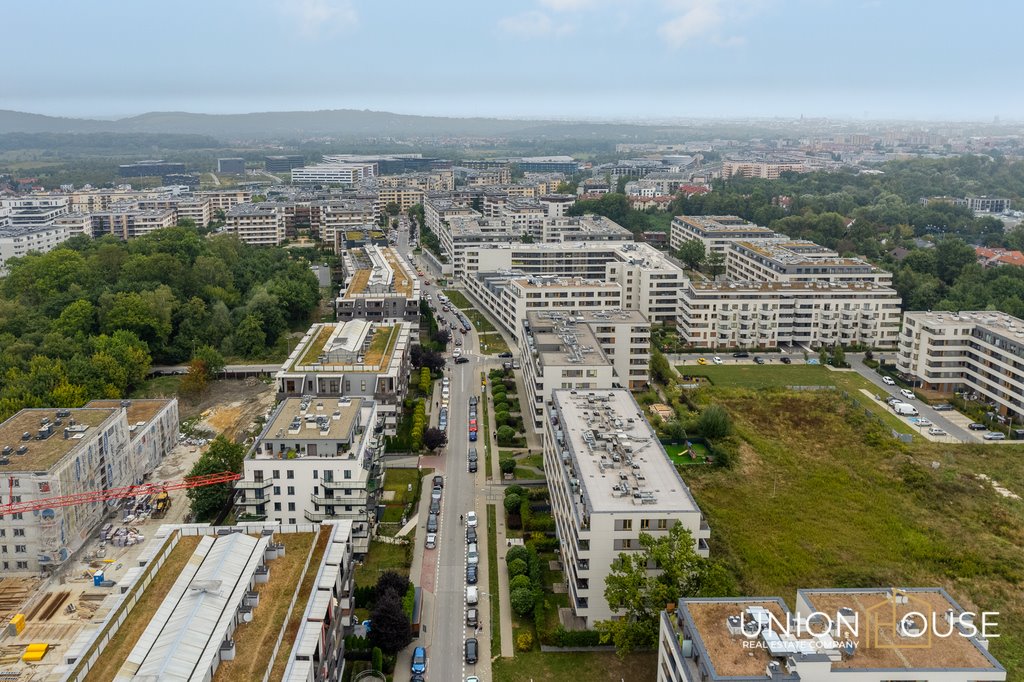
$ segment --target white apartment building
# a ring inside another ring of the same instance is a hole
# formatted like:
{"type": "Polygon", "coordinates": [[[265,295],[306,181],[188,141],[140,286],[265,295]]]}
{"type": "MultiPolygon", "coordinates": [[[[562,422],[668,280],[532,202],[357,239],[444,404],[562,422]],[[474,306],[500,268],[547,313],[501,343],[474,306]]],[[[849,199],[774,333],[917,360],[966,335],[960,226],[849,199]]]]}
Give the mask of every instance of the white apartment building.
{"type": "Polygon", "coordinates": [[[965,625],[973,620],[975,630],[980,630],[980,615],[975,619],[942,588],[799,589],[793,612],[780,597],[710,598],[684,598],[660,615],[657,682],[880,682],[928,680],[932,682],[1000,682],[1007,679],[1006,670],[988,651],[988,642],[965,625]]]}
{"type": "Polygon", "coordinates": [[[259,203],[242,203],[234,205],[226,211],[224,231],[235,235],[242,241],[249,244],[260,246],[274,246],[279,245],[284,241],[286,234],[284,218],[281,207],[264,202],[259,203]]]}
{"type": "Polygon", "coordinates": [[[364,230],[368,225],[372,226],[376,224],[377,218],[377,211],[372,201],[357,199],[333,199],[318,206],[319,211],[311,211],[311,227],[316,233],[321,241],[332,246],[338,251],[338,243],[344,243],[344,232],[351,229],[364,230]]]}
{"type": "Polygon", "coordinates": [[[870,282],[884,286],[892,286],[892,274],[861,259],[840,257],[836,251],[807,240],[794,240],[786,238],[765,240],[747,240],[731,242],[726,253],[726,274],[729,279],[756,281],[797,282],[870,282]]]}
{"type": "Polygon", "coordinates": [[[899,294],[893,289],[868,282],[832,283],[739,282],[715,283],[688,281],[680,291],[678,327],[680,335],[690,346],[709,349],[732,348],[762,349],[776,348],[784,344],[813,348],[838,344],[846,346],[865,346],[882,349],[894,348],[898,338],[901,314],[899,294]]]}
{"type": "Polygon", "coordinates": [[[243,204],[251,202],[252,198],[252,192],[248,190],[220,189],[222,190],[207,190],[193,193],[198,200],[206,199],[210,201],[211,209],[225,211],[238,204],[243,204]]]}
{"type": "Polygon", "coordinates": [[[956,391],[970,391],[978,394],[984,401],[994,403],[998,414],[1018,425],[1024,424],[1024,320],[996,311],[940,312],[915,311],[904,314],[896,361],[898,370],[916,385],[927,390],[948,393],[956,391]]]}
{"type": "Polygon", "coordinates": [[[173,449],[178,444],[179,430],[179,415],[177,399],[134,399],[130,400],[92,400],[84,407],[120,410],[124,412],[128,426],[130,442],[130,462],[135,470],[132,478],[134,483],[142,483],[173,449]]]}
{"type": "Polygon", "coordinates": [[[548,217],[555,218],[567,217],[569,209],[575,204],[576,198],[574,194],[565,194],[551,193],[549,194],[542,194],[539,199],[548,217]]]}
{"type": "MultiPolygon", "coordinates": [[[[118,408],[89,408],[67,409],[42,408],[22,410],[0,424],[0,463],[15,492],[12,499],[6,484],[0,494],[0,500],[7,503],[102,490],[135,484],[137,469],[131,458],[129,426],[124,411],[118,408]]],[[[108,512],[105,502],[98,501],[31,512],[7,514],[0,519],[0,565],[6,573],[35,573],[64,564],[93,534],[108,512]]]]}
{"type": "Polygon", "coordinates": [[[76,211],[72,211],[54,220],[51,225],[55,227],[61,227],[67,229],[69,239],[76,236],[83,235],[88,237],[92,237],[92,220],[89,214],[76,211]]]}
{"type": "Polygon", "coordinates": [[[0,227],[0,276],[7,273],[7,260],[24,256],[31,252],[44,253],[52,250],[70,238],[70,232],[66,226],[47,225],[34,227],[0,227]]]}
{"type": "Polygon", "coordinates": [[[638,310],[615,310],[562,312],[544,312],[530,311],[522,321],[520,359],[535,431],[542,432],[546,403],[554,389],[574,389],[580,391],[617,388],[642,389],[649,381],[650,323],[638,310]]]}
{"type": "Polygon", "coordinates": [[[66,196],[55,194],[34,194],[32,195],[0,199],[0,208],[6,208],[9,222],[11,226],[24,228],[37,227],[50,224],[57,218],[69,212],[68,200],[66,196]]]}
{"type": "Polygon", "coordinates": [[[198,228],[206,228],[212,220],[212,205],[210,200],[206,198],[196,198],[189,195],[180,195],[157,198],[140,199],[136,202],[136,206],[141,209],[169,209],[175,211],[175,223],[185,219],[193,221],[198,228]]]}
{"type": "Polygon", "coordinates": [[[365,555],[375,522],[375,511],[383,474],[381,455],[383,444],[374,428],[377,421],[376,404],[370,399],[345,397],[335,398],[305,396],[286,398],[278,405],[244,460],[244,477],[234,487],[240,492],[236,505],[239,510],[239,520],[269,521],[284,524],[325,521],[331,519],[347,519],[353,522],[354,554],[365,555]]]}
{"type": "Polygon", "coordinates": [[[618,554],[640,549],[638,534],[665,535],[678,521],[692,533],[697,553],[707,557],[710,530],[696,502],[661,445],[656,433],[643,416],[641,408],[627,389],[586,391],[554,390],[544,429],[544,456],[553,513],[573,612],[592,628],[595,621],[611,619],[615,614],[604,599],[605,578],[618,554]]]}
{"type": "Polygon", "coordinates": [[[338,320],[364,319],[374,322],[392,323],[405,322],[414,327],[418,327],[420,311],[420,283],[412,267],[395,248],[370,245],[354,249],[347,249],[342,252],[342,272],[344,284],[334,304],[338,320]]]}
{"type": "Polygon", "coordinates": [[[530,311],[560,311],[568,313],[583,310],[612,310],[622,308],[622,289],[619,284],[581,278],[546,276],[529,276],[516,273],[482,273],[475,277],[465,280],[467,292],[481,304],[503,327],[517,338],[521,332],[520,323],[530,311]]]}
{"type": "Polygon", "coordinates": [[[377,190],[377,204],[379,213],[383,213],[388,205],[388,204],[393,203],[398,205],[400,212],[405,213],[414,205],[422,203],[425,194],[424,190],[416,187],[407,187],[403,186],[395,187],[391,187],[378,185],[377,190]]]}
{"type": "Polygon", "coordinates": [[[375,400],[377,415],[382,421],[385,435],[396,434],[407,388],[410,368],[411,324],[403,322],[390,323],[372,322],[361,319],[354,319],[339,323],[314,324],[292,352],[275,376],[279,396],[358,397],[375,400]]]}
{"type": "Polygon", "coordinates": [[[297,167],[291,170],[291,179],[293,184],[313,184],[317,183],[330,184],[355,185],[377,175],[377,163],[325,163],[312,166],[297,167]]]}
{"type": "Polygon", "coordinates": [[[694,239],[698,239],[703,242],[706,254],[716,252],[725,256],[731,244],[739,240],[756,240],[778,237],[777,233],[768,228],[759,226],[736,216],[675,216],[670,224],[670,247],[674,250],[680,249],[684,242],[694,239]]]}
{"type": "Polygon", "coordinates": [[[144,210],[130,206],[117,206],[105,211],[93,212],[90,216],[92,233],[95,238],[108,234],[116,236],[123,240],[135,238],[162,229],[175,226],[176,222],[176,211],[169,208],[144,210]]]}
{"type": "Polygon", "coordinates": [[[615,259],[607,263],[605,280],[619,283],[623,288],[623,308],[641,311],[652,323],[674,325],[677,321],[680,289],[689,281],[683,268],[664,253],[647,244],[641,243],[627,243],[612,249],[615,259]]]}
{"type": "Polygon", "coordinates": [[[722,178],[729,178],[735,176],[746,178],[758,178],[772,180],[778,179],[782,173],[789,172],[803,173],[813,170],[804,163],[794,162],[778,162],[722,161],[722,178]]]}

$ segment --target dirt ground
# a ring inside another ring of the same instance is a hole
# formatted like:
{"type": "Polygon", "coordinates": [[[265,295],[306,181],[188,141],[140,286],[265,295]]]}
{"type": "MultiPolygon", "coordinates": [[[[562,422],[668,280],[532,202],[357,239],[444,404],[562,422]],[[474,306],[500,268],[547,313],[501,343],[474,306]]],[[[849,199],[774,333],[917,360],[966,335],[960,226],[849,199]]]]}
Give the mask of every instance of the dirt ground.
{"type": "Polygon", "coordinates": [[[254,379],[245,380],[220,380],[213,382],[199,402],[179,398],[179,410],[182,421],[199,415],[198,427],[209,430],[218,435],[223,434],[233,440],[241,441],[256,418],[263,415],[274,406],[275,390],[273,386],[254,379]]]}

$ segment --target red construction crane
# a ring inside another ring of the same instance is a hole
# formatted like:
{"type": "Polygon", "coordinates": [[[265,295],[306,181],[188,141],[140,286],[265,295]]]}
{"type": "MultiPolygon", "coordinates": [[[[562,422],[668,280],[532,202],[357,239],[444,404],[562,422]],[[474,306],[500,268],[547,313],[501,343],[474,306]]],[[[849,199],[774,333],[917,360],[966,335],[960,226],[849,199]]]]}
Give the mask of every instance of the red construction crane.
{"type": "MultiPolygon", "coordinates": [[[[157,494],[164,491],[188,489],[236,481],[242,478],[241,474],[229,472],[220,472],[212,474],[190,477],[175,481],[147,483],[125,487],[37,499],[0,505],[0,516],[20,512],[27,512],[131,497],[150,494],[157,494]]],[[[10,481],[10,491],[13,496],[13,477],[10,481]]]]}

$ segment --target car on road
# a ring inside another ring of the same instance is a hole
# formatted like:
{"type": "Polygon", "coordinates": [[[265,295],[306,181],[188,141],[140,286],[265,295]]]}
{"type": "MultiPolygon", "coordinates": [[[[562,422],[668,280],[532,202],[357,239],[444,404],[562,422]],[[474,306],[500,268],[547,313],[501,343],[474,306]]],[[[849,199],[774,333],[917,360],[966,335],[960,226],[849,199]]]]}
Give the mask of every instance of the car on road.
{"type": "Polygon", "coordinates": [[[761,365],[765,364],[765,360],[764,358],[759,356],[755,356],[754,358],[754,362],[759,365],[761,365]]]}
{"type": "Polygon", "coordinates": [[[977,431],[987,430],[987,426],[984,424],[975,422],[968,425],[968,429],[972,430],[977,431]]]}
{"type": "Polygon", "coordinates": [[[467,562],[472,565],[479,564],[479,555],[476,543],[472,543],[474,544],[469,545],[469,549],[467,552],[467,562]]]}
{"type": "Polygon", "coordinates": [[[913,391],[906,389],[900,389],[900,393],[904,398],[909,399],[913,399],[916,397],[913,391]]]}
{"type": "Polygon", "coordinates": [[[425,647],[415,647],[411,664],[411,672],[415,674],[422,674],[426,672],[427,661],[425,647]]]}
{"type": "Polygon", "coordinates": [[[466,625],[475,628],[478,624],[479,613],[477,608],[468,608],[466,612],[466,625]]]}
{"type": "Polygon", "coordinates": [[[887,405],[892,406],[897,403],[901,403],[903,401],[895,396],[891,396],[885,401],[887,405]]]}
{"type": "Polygon", "coordinates": [[[937,404],[932,406],[932,409],[936,411],[950,411],[954,409],[952,405],[948,403],[937,404]]]}
{"type": "Polygon", "coordinates": [[[477,542],[477,531],[475,527],[467,527],[466,532],[466,538],[467,544],[472,544],[477,542]]]}
{"type": "Polygon", "coordinates": [[[465,662],[468,664],[476,664],[478,660],[478,640],[475,638],[468,638],[465,643],[465,662]]]}
{"type": "Polygon", "coordinates": [[[895,380],[892,377],[888,376],[883,376],[882,378],[882,382],[886,385],[891,386],[895,386],[896,384],[895,380]]]}
{"type": "MultiPolygon", "coordinates": [[[[466,677],[465,682],[480,682],[480,679],[476,676],[468,676],[470,677],[466,677]]],[[[417,682],[414,680],[410,681],[413,682],[417,682]]]]}
{"type": "Polygon", "coordinates": [[[435,515],[440,513],[440,498],[432,498],[430,502],[429,510],[430,514],[435,515]]]}
{"type": "Polygon", "coordinates": [[[468,473],[476,473],[478,470],[478,463],[475,459],[468,462],[468,473]]]}
{"type": "Polygon", "coordinates": [[[748,358],[750,357],[749,353],[740,351],[742,352],[736,352],[732,354],[732,357],[739,359],[742,358],[748,358]]]}
{"type": "Polygon", "coordinates": [[[476,448],[472,446],[468,448],[468,455],[469,461],[477,461],[478,457],[478,453],[476,448]]]}
{"type": "Polygon", "coordinates": [[[713,356],[712,360],[714,364],[719,365],[723,364],[723,362],[722,358],[718,356],[713,356]]]}
{"type": "Polygon", "coordinates": [[[472,527],[477,527],[477,516],[475,511],[469,511],[466,515],[467,526],[472,527]]]}
{"type": "Polygon", "coordinates": [[[478,438],[478,435],[476,431],[470,431],[469,434],[468,440],[471,442],[476,442],[478,438]]]}
{"type": "Polygon", "coordinates": [[[458,364],[462,364],[470,362],[468,357],[456,357],[455,361],[457,365],[458,364]]]}
{"type": "Polygon", "coordinates": [[[932,427],[928,429],[928,434],[932,436],[946,436],[947,434],[943,429],[936,427],[932,427]]]}
{"type": "Polygon", "coordinates": [[[431,280],[425,280],[424,283],[426,286],[430,286],[432,284],[431,280]]]}
{"type": "Polygon", "coordinates": [[[434,513],[430,513],[428,517],[427,526],[427,533],[437,533],[438,529],[438,514],[434,513]]]}
{"type": "Polygon", "coordinates": [[[458,346],[462,346],[462,342],[461,338],[456,337],[454,341],[455,344],[458,348],[458,346]]]}
{"type": "Polygon", "coordinates": [[[444,488],[444,480],[442,475],[434,475],[432,480],[432,484],[434,488],[444,488]]]}
{"type": "Polygon", "coordinates": [[[431,497],[432,501],[440,501],[442,494],[442,488],[439,486],[435,486],[432,488],[431,497]]]}
{"type": "Polygon", "coordinates": [[[697,364],[700,365],[706,365],[709,363],[708,362],[705,358],[701,357],[697,359],[697,364]]]}
{"type": "Polygon", "coordinates": [[[475,565],[467,565],[466,572],[466,581],[468,585],[473,585],[477,584],[478,580],[478,567],[475,565]]]}
{"type": "Polygon", "coordinates": [[[443,386],[442,391],[442,397],[445,398],[449,398],[450,396],[450,390],[449,386],[443,386]]]}
{"type": "Polygon", "coordinates": [[[452,355],[455,359],[459,358],[462,354],[461,348],[457,347],[452,351],[452,355]]]}
{"type": "Polygon", "coordinates": [[[1001,432],[997,432],[991,431],[983,435],[984,440],[993,440],[991,441],[1000,440],[1006,440],[1006,435],[1001,432]]]}
{"type": "Polygon", "coordinates": [[[507,351],[505,352],[500,353],[496,356],[499,358],[512,358],[513,354],[511,352],[507,351]]]}
{"type": "Polygon", "coordinates": [[[784,356],[780,357],[780,361],[784,364],[788,365],[792,363],[792,359],[790,357],[783,355],[784,356]]]}
{"type": "Polygon", "coordinates": [[[475,606],[478,602],[479,594],[479,589],[475,586],[467,586],[466,591],[466,603],[471,606],[475,606]]]}
{"type": "Polygon", "coordinates": [[[473,418],[469,419],[469,431],[474,432],[478,430],[477,419],[473,418]]]}
{"type": "Polygon", "coordinates": [[[469,396],[468,403],[470,406],[474,406],[478,404],[479,402],[479,396],[475,395],[469,396]]]}
{"type": "Polygon", "coordinates": [[[426,536],[425,545],[426,549],[436,549],[436,541],[437,537],[436,533],[427,533],[426,536]]]}

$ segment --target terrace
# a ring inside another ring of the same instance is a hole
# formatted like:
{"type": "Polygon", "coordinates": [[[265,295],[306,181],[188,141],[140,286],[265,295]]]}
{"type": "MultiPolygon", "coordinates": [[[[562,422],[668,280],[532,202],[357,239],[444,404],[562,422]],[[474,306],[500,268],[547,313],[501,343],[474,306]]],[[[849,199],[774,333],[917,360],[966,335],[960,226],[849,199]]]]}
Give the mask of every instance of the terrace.
{"type": "Polygon", "coordinates": [[[46,471],[81,443],[84,438],[91,437],[94,429],[116,414],[117,410],[110,408],[81,408],[68,411],[69,415],[61,419],[56,416],[57,409],[24,409],[0,424],[0,447],[9,446],[16,450],[23,446],[28,447],[24,455],[13,455],[7,469],[11,471],[46,471]],[[37,437],[44,418],[52,425],[52,433],[44,439],[38,441],[37,437]],[[66,439],[62,433],[65,427],[74,429],[66,439]],[[30,440],[23,440],[25,433],[30,434],[30,440]]]}

